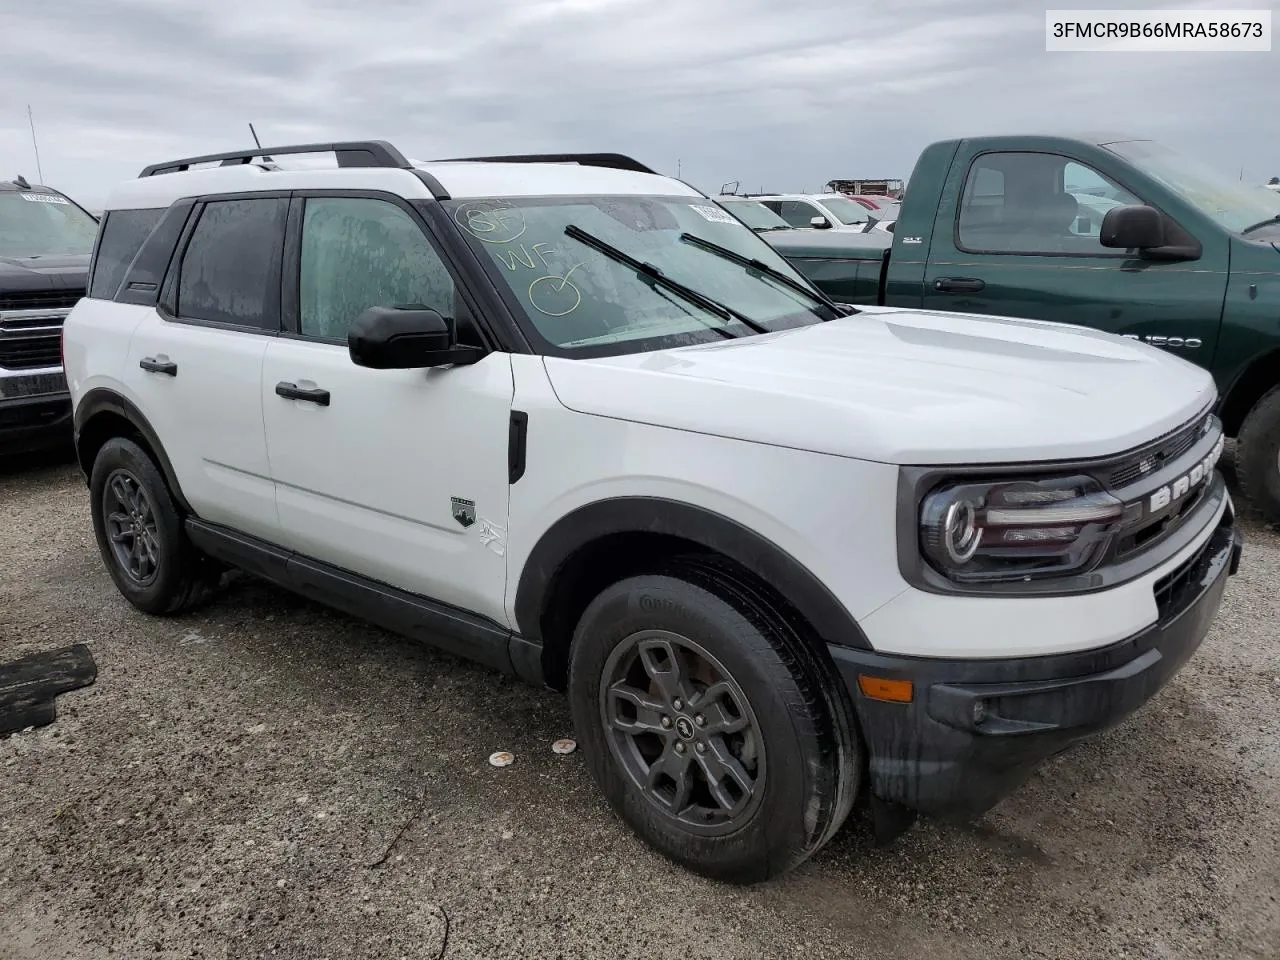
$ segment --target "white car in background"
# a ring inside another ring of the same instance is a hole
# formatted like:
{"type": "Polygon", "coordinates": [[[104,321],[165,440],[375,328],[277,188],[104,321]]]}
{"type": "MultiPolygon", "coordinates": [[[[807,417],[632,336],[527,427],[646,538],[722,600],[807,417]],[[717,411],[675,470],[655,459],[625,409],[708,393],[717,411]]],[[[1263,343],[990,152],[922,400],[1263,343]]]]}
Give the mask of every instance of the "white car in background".
{"type": "Polygon", "coordinates": [[[793,226],[835,230],[845,232],[865,232],[875,212],[841,194],[775,194],[753,197],[793,226]]]}

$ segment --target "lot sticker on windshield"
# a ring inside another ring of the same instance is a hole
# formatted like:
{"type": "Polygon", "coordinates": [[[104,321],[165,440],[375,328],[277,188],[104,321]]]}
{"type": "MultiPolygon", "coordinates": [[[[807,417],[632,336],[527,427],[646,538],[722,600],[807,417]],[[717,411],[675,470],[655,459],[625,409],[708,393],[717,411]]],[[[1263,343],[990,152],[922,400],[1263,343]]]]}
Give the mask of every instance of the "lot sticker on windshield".
{"type": "Polygon", "coordinates": [[[736,219],[729,213],[717,207],[698,205],[692,205],[692,209],[698,213],[705,219],[712,222],[728,223],[731,224],[737,223],[736,219]]]}
{"type": "Polygon", "coordinates": [[[19,194],[24,200],[32,202],[40,202],[62,204],[68,204],[69,201],[65,198],[60,196],[39,194],[21,193],[19,194]]]}

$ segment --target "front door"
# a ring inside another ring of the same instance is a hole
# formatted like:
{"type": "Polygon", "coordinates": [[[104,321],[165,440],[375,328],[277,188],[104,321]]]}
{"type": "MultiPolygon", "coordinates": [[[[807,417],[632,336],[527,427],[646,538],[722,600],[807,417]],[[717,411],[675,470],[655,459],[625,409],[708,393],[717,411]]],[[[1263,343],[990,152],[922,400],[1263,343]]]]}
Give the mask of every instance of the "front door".
{"type": "Polygon", "coordinates": [[[1049,152],[986,152],[971,158],[960,199],[942,203],[935,226],[924,281],[923,304],[927,308],[1031,318],[1076,324],[1146,340],[1203,365],[1210,364],[1217,340],[1228,278],[1228,252],[1217,236],[1203,237],[1203,255],[1196,261],[1161,262],[1141,259],[1101,245],[1098,238],[1103,217],[1112,206],[1144,202],[1113,179],[1080,160],[1049,152]]]}
{"type": "Polygon", "coordinates": [[[318,194],[294,197],[292,254],[285,262],[286,289],[298,292],[284,312],[288,333],[268,345],[262,381],[262,403],[281,526],[286,545],[301,553],[383,583],[506,623],[504,559],[508,505],[508,441],[513,382],[509,355],[494,351],[473,366],[381,371],[354,365],[346,344],[348,325],[368,307],[418,304],[459,319],[460,338],[466,337],[466,306],[447,267],[413,209],[393,197],[318,194]]]}
{"type": "Polygon", "coordinates": [[[288,204],[287,196],[208,200],[193,212],[194,223],[165,282],[158,309],[147,314],[134,331],[126,360],[125,383],[150,421],[174,469],[183,494],[201,518],[273,541],[279,533],[263,423],[261,377],[266,348],[280,330],[280,263],[288,204]]]}

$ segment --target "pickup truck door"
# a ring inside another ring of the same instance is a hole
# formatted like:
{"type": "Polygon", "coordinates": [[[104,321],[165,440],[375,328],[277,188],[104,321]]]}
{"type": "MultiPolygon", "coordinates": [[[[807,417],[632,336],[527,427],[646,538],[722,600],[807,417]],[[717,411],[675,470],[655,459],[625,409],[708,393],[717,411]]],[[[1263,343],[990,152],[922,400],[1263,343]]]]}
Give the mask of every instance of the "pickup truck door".
{"type": "Polygon", "coordinates": [[[1101,245],[1098,239],[1102,218],[1112,205],[1146,202],[1083,160],[1048,152],[986,151],[967,157],[959,153],[938,209],[923,285],[923,306],[933,309],[1022,317],[1077,324],[1142,339],[1207,367],[1212,361],[1221,320],[1229,270],[1229,252],[1223,236],[1201,236],[1202,254],[1198,260],[1166,262],[1140,259],[1101,245]]]}
{"type": "Polygon", "coordinates": [[[418,303],[458,319],[460,339],[469,340],[470,314],[448,268],[417,214],[396,197],[326,193],[294,194],[285,249],[283,314],[285,333],[268,344],[262,374],[262,410],[284,545],[305,556],[383,584],[505,624],[505,545],[509,492],[508,442],[514,385],[509,354],[494,351],[472,365],[423,369],[373,369],[354,365],[346,343],[348,325],[368,307],[418,303]]]}

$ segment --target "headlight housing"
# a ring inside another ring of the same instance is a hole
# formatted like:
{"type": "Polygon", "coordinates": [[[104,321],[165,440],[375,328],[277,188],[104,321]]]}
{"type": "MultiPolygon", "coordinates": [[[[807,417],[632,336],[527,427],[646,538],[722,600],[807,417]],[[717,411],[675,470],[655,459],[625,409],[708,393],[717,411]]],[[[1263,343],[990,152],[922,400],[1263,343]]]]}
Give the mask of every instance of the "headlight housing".
{"type": "Polygon", "coordinates": [[[978,584],[1037,579],[1084,573],[1101,561],[1126,512],[1124,504],[1103,489],[1093,477],[1078,475],[1058,478],[949,483],[930,492],[921,503],[919,522],[920,547],[931,567],[951,581],[962,584],[978,584]]]}

